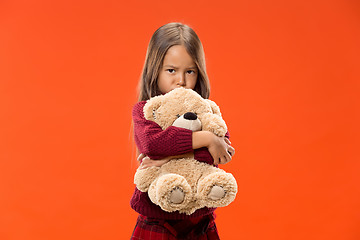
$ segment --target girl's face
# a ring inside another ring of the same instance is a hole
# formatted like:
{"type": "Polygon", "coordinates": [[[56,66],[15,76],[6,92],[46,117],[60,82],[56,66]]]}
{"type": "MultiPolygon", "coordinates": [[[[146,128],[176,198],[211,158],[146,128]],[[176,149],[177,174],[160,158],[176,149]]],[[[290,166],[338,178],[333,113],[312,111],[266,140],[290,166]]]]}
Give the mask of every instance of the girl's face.
{"type": "Polygon", "coordinates": [[[197,81],[198,74],[198,70],[195,63],[192,58],[188,53],[183,45],[175,45],[170,47],[166,53],[164,58],[162,67],[161,67],[158,79],[158,87],[162,94],[164,94],[178,87],[182,87],[190,89],[194,89],[197,81]]]}

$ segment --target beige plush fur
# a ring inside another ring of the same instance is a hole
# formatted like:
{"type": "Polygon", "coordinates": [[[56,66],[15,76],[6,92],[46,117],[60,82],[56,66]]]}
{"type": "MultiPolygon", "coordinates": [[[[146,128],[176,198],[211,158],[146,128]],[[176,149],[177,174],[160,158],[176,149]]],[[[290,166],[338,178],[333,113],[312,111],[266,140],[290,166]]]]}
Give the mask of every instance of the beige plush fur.
{"type": "MultiPolygon", "coordinates": [[[[178,211],[181,213],[191,214],[196,210],[205,207],[221,207],[226,206],[234,200],[237,192],[237,184],[235,179],[231,174],[213,166],[190,158],[181,158],[172,160],[160,167],[152,167],[144,169],[138,169],[134,178],[134,182],[139,190],[143,192],[147,192],[152,202],[158,205],[165,211],[169,212],[178,211]]],[[[200,124],[200,130],[205,130],[210,131],[219,136],[225,136],[227,129],[226,125],[221,116],[220,109],[213,101],[203,98],[193,90],[181,88],[177,88],[166,94],[154,97],[147,101],[144,107],[144,115],[146,119],[154,121],[164,129],[172,125],[179,126],[193,130],[191,126],[198,128],[197,124],[200,124]],[[199,123],[194,124],[194,121],[183,119],[176,120],[181,116],[189,112],[196,113],[199,123]]]]}

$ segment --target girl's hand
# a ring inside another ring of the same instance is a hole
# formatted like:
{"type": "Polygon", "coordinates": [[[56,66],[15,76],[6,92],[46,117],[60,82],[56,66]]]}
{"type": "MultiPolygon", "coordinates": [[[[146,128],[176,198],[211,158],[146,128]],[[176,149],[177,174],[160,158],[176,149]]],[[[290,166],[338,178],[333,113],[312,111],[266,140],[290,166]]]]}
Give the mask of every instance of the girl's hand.
{"type": "Polygon", "coordinates": [[[193,149],[197,149],[203,147],[207,147],[210,153],[214,160],[214,165],[223,164],[225,164],[229,162],[234,154],[235,154],[235,150],[232,146],[231,148],[231,143],[228,138],[224,137],[219,137],[217,136],[213,133],[209,131],[196,131],[198,132],[194,132],[193,131],[192,138],[193,149]]]}
{"type": "Polygon", "coordinates": [[[170,156],[163,159],[157,160],[153,160],[144,154],[141,153],[138,157],[137,159],[140,163],[141,161],[140,168],[141,169],[143,169],[154,166],[159,167],[168,162],[172,159],[183,158],[193,158],[194,156],[193,152],[189,152],[191,153],[181,154],[183,155],[170,156]]]}
{"type": "Polygon", "coordinates": [[[213,138],[211,139],[209,144],[208,149],[214,160],[214,165],[223,164],[225,164],[231,161],[232,157],[235,153],[235,149],[231,146],[231,143],[228,138],[224,137],[219,137],[213,134],[213,138]]]}
{"type": "Polygon", "coordinates": [[[153,160],[146,156],[142,159],[142,163],[140,165],[140,169],[143,169],[154,166],[159,167],[160,167],[164,164],[170,161],[171,160],[167,158],[160,160],[153,160]]]}

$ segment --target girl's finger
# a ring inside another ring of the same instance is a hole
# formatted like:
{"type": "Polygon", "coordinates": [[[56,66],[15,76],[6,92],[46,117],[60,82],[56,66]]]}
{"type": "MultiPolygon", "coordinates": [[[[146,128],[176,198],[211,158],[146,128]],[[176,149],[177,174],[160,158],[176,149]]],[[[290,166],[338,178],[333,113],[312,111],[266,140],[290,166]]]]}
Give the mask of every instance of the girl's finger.
{"type": "Polygon", "coordinates": [[[152,160],[150,158],[146,157],[144,158],[143,159],[141,165],[140,163],[141,169],[142,169],[150,167],[152,164],[152,160]]]}
{"type": "Polygon", "coordinates": [[[144,164],[142,162],[139,167],[141,169],[143,169],[144,168],[144,164]]]}
{"type": "Polygon", "coordinates": [[[218,165],[221,159],[217,157],[215,158],[214,159],[213,165],[218,165]]]}
{"type": "Polygon", "coordinates": [[[223,158],[223,163],[221,164],[226,164],[228,161],[228,159],[225,155],[223,158]]]}
{"type": "Polygon", "coordinates": [[[150,162],[152,160],[148,157],[146,156],[142,159],[142,163],[146,163],[145,164],[150,162]]]}
{"type": "Polygon", "coordinates": [[[230,162],[232,159],[232,155],[228,153],[226,155],[226,163],[230,162]]]}
{"type": "Polygon", "coordinates": [[[140,169],[145,169],[149,167],[148,165],[143,165],[143,167],[142,165],[140,169]]]}
{"type": "Polygon", "coordinates": [[[230,145],[231,145],[231,144],[230,140],[226,137],[224,139],[227,144],[230,145]]]}
{"type": "Polygon", "coordinates": [[[228,154],[229,153],[231,157],[233,157],[235,153],[235,149],[233,147],[229,146],[228,150],[228,154]]]}
{"type": "Polygon", "coordinates": [[[219,158],[219,164],[223,164],[223,157],[221,158],[219,158]]]}
{"type": "Polygon", "coordinates": [[[225,164],[231,161],[232,158],[230,154],[229,153],[225,153],[225,156],[224,154],[221,160],[221,164],[225,164]]]}
{"type": "Polygon", "coordinates": [[[146,155],[142,153],[138,156],[137,161],[139,161],[140,162],[146,155]]]}

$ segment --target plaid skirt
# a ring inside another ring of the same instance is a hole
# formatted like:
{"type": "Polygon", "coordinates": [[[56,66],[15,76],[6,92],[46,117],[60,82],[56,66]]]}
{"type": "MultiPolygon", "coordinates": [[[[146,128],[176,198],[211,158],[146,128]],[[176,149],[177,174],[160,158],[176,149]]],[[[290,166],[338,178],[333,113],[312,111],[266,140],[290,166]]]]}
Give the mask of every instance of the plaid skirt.
{"type": "Polygon", "coordinates": [[[149,218],[142,215],[139,215],[132,235],[130,240],[175,240],[179,239],[184,240],[220,240],[217,230],[216,225],[214,220],[215,218],[213,214],[196,218],[180,220],[162,220],[154,218],[149,218]]]}

